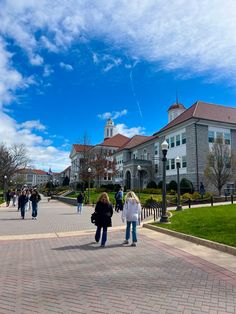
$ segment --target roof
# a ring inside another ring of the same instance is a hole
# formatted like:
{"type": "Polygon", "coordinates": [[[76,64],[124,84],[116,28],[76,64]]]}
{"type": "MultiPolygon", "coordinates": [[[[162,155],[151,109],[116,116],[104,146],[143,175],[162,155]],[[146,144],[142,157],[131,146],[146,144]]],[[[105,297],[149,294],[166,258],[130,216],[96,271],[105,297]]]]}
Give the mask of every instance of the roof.
{"type": "Polygon", "coordinates": [[[103,142],[97,145],[98,146],[103,146],[114,147],[118,147],[118,148],[125,144],[129,138],[121,134],[118,134],[114,135],[114,136],[110,138],[106,138],[103,142]]]}
{"type": "Polygon", "coordinates": [[[38,169],[32,169],[32,172],[38,175],[47,175],[48,173],[42,170],[38,169]]]}
{"type": "Polygon", "coordinates": [[[168,111],[176,109],[186,109],[183,104],[179,103],[175,103],[169,107],[168,111]]]}
{"type": "Polygon", "coordinates": [[[141,144],[146,142],[156,137],[154,136],[146,136],[140,135],[136,135],[134,136],[130,139],[122,146],[120,147],[118,151],[120,151],[124,149],[130,149],[141,144]]]}
{"type": "Polygon", "coordinates": [[[49,174],[45,171],[39,169],[35,169],[25,168],[23,169],[18,169],[16,172],[21,174],[34,173],[38,175],[45,175],[49,174]]]}
{"type": "Polygon", "coordinates": [[[73,148],[74,148],[76,152],[82,152],[90,150],[93,146],[91,145],[85,145],[77,144],[73,144],[73,148]]]}
{"type": "Polygon", "coordinates": [[[190,119],[193,118],[197,119],[212,120],[212,121],[225,123],[236,124],[236,108],[213,104],[207,103],[200,101],[198,101],[195,103],[189,108],[182,113],[168,124],[159,131],[154,134],[155,135],[159,133],[169,129],[190,119]]]}

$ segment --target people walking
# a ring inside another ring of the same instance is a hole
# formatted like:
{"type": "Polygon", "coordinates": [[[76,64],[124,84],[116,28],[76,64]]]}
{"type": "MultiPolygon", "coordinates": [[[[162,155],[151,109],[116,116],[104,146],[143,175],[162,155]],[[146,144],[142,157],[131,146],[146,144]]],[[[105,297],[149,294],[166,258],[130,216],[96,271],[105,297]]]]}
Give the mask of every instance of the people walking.
{"type": "Polygon", "coordinates": [[[122,212],[123,208],[123,190],[121,187],[118,192],[117,192],[115,196],[116,204],[115,210],[118,212],[121,210],[122,212]]]}
{"type": "Polygon", "coordinates": [[[25,210],[26,212],[30,210],[31,208],[31,203],[30,199],[31,195],[31,190],[27,190],[26,193],[27,198],[27,202],[25,206],[25,210]]]}
{"type": "Polygon", "coordinates": [[[28,200],[26,193],[26,192],[27,191],[23,190],[20,195],[18,199],[18,208],[20,209],[21,213],[21,218],[24,219],[25,217],[25,206],[28,200]]]}
{"type": "Polygon", "coordinates": [[[141,215],[141,206],[139,198],[136,195],[133,191],[129,191],[126,196],[122,214],[122,219],[123,223],[126,219],[126,228],[125,241],[122,243],[126,245],[129,244],[131,226],[132,224],[132,241],[131,246],[136,246],[137,240],[137,225],[140,221],[141,215]]]}
{"type": "Polygon", "coordinates": [[[11,192],[9,189],[6,194],[6,206],[9,207],[11,199],[11,192]]]}
{"type": "Polygon", "coordinates": [[[30,198],[31,203],[32,201],[32,219],[35,220],[37,219],[38,211],[38,203],[41,199],[40,195],[39,194],[35,189],[34,191],[33,189],[32,194],[30,198]]]}
{"type": "Polygon", "coordinates": [[[78,214],[82,214],[83,205],[84,197],[82,193],[80,192],[78,196],[77,197],[77,212],[78,214]]]}
{"type": "Polygon", "coordinates": [[[96,215],[95,224],[97,228],[95,236],[95,240],[97,243],[100,241],[101,233],[101,229],[102,231],[101,247],[104,247],[107,240],[107,228],[112,226],[112,220],[111,218],[113,214],[113,207],[109,200],[109,197],[107,193],[103,192],[100,197],[96,205],[95,210],[96,215]]]}

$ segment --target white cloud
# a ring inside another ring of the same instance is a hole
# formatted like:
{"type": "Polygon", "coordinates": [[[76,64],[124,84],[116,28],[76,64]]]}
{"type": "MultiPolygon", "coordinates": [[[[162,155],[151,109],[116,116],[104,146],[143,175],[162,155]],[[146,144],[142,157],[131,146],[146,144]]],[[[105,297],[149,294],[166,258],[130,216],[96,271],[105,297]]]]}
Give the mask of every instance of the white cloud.
{"type": "Polygon", "coordinates": [[[61,68],[65,69],[67,71],[73,71],[73,67],[69,64],[66,64],[62,62],[59,63],[61,64],[59,64],[61,68]]]}
{"type": "Polygon", "coordinates": [[[141,127],[142,126],[137,127],[133,127],[129,128],[124,124],[117,124],[116,127],[116,132],[124,135],[128,137],[131,137],[135,135],[141,135],[145,134],[145,128],[141,127]]]}
{"type": "Polygon", "coordinates": [[[21,124],[19,127],[20,128],[31,129],[29,130],[33,129],[41,131],[43,131],[47,128],[38,120],[29,120],[31,121],[27,121],[21,124]]]}
{"type": "Polygon", "coordinates": [[[45,65],[44,68],[43,76],[46,77],[50,76],[53,72],[54,74],[54,71],[51,67],[50,65],[45,65]]]}
{"type": "Polygon", "coordinates": [[[26,147],[32,164],[37,168],[45,169],[51,166],[54,171],[62,171],[69,163],[69,151],[61,150],[53,146],[52,145],[52,140],[44,138],[33,133],[32,129],[36,129],[44,132],[45,127],[37,120],[27,121],[20,125],[13,119],[7,114],[0,111],[0,134],[1,142],[5,143],[6,145],[19,144],[23,143],[26,147]]]}
{"type": "Polygon", "coordinates": [[[106,119],[112,118],[114,120],[122,116],[127,115],[128,112],[127,109],[124,109],[120,111],[107,112],[100,114],[98,114],[98,117],[103,120],[108,120],[106,119]]]}
{"type": "MultiPolygon", "coordinates": [[[[181,0],[177,1],[153,0],[122,0],[102,0],[93,2],[78,0],[43,0],[39,1],[27,0],[0,1],[0,72],[4,79],[0,86],[0,103],[10,102],[16,89],[20,87],[24,76],[13,68],[12,58],[7,48],[11,41],[20,48],[27,56],[31,65],[44,65],[42,54],[45,49],[53,53],[68,52],[72,44],[88,41],[94,39],[103,41],[111,47],[110,51],[115,50],[123,51],[125,58],[137,58],[158,64],[158,68],[170,71],[179,69],[185,74],[193,74],[205,73],[211,78],[219,78],[226,77],[231,81],[235,82],[236,66],[236,4],[235,0],[228,0],[224,2],[220,0],[181,0]]],[[[94,63],[104,62],[104,73],[124,63],[120,59],[109,54],[101,55],[93,52],[93,59],[94,63]]]]}

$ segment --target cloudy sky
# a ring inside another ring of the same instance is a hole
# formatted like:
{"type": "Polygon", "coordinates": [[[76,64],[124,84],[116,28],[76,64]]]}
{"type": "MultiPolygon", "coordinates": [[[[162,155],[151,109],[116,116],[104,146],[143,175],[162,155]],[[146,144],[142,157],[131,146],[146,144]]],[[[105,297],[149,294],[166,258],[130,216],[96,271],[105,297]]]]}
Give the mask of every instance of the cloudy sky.
{"type": "Polygon", "coordinates": [[[68,154],[72,143],[82,141],[85,132],[90,140],[90,144],[95,144],[103,140],[103,128],[107,118],[112,117],[118,126],[118,131],[126,135],[143,134],[149,135],[158,130],[167,122],[167,108],[175,102],[177,90],[180,103],[188,107],[198,100],[236,107],[236,0],[131,0],[40,0],[0,0],[0,140],[8,145],[15,143],[25,143],[35,166],[46,170],[50,167],[55,171],[61,170],[69,164],[68,154]]]}

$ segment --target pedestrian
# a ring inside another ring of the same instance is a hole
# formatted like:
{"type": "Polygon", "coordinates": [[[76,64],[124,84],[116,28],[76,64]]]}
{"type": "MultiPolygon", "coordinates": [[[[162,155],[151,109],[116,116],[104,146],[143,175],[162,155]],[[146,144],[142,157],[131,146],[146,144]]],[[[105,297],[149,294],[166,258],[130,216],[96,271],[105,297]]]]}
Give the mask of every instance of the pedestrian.
{"type": "Polygon", "coordinates": [[[48,202],[50,202],[52,195],[51,191],[48,191],[47,195],[48,197],[48,202]]]}
{"type": "Polygon", "coordinates": [[[34,189],[32,192],[32,194],[30,198],[30,200],[32,203],[32,219],[35,220],[37,219],[38,209],[38,203],[41,199],[41,198],[38,192],[34,189]]]}
{"type": "Polygon", "coordinates": [[[11,192],[9,189],[6,194],[6,206],[9,207],[11,199],[11,192]]]}
{"type": "Polygon", "coordinates": [[[202,200],[205,193],[205,188],[203,182],[200,182],[200,188],[199,190],[202,200]]]}
{"type": "Polygon", "coordinates": [[[96,205],[95,209],[96,217],[95,224],[97,228],[95,236],[95,241],[98,243],[100,241],[101,233],[101,229],[103,229],[102,233],[101,246],[101,247],[105,247],[105,244],[107,240],[107,228],[112,226],[112,220],[111,218],[113,214],[113,207],[109,200],[109,195],[105,192],[103,192],[100,196],[96,205]]]}
{"type": "Polygon", "coordinates": [[[140,223],[141,213],[141,206],[139,198],[136,195],[133,191],[129,191],[126,196],[123,210],[122,215],[122,219],[123,223],[126,219],[126,229],[125,240],[122,244],[129,244],[130,234],[131,224],[132,226],[132,242],[131,246],[136,246],[137,240],[137,233],[136,228],[137,230],[137,224],[140,223]]]}
{"type": "Polygon", "coordinates": [[[14,208],[16,205],[17,195],[15,189],[12,194],[12,204],[14,208]]]}
{"type": "Polygon", "coordinates": [[[23,190],[20,195],[18,199],[18,208],[20,209],[21,213],[21,218],[24,219],[25,217],[25,206],[28,200],[26,193],[26,192],[27,191],[23,190]]]}
{"type": "Polygon", "coordinates": [[[25,210],[26,212],[30,210],[31,208],[31,203],[30,199],[31,195],[31,190],[27,190],[26,193],[27,198],[27,202],[25,206],[25,210]]]}
{"type": "Polygon", "coordinates": [[[118,212],[121,210],[122,212],[123,208],[123,190],[121,187],[118,192],[117,192],[115,196],[116,204],[115,210],[118,212]]]}
{"type": "Polygon", "coordinates": [[[78,196],[77,197],[77,212],[78,214],[82,214],[83,205],[84,197],[82,193],[80,192],[78,196]]]}

